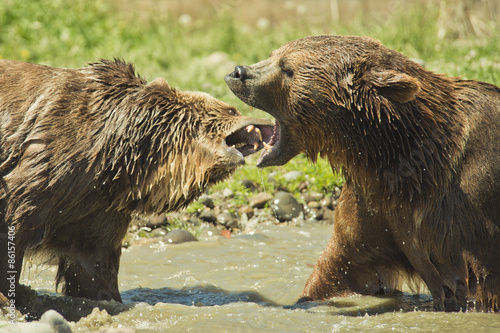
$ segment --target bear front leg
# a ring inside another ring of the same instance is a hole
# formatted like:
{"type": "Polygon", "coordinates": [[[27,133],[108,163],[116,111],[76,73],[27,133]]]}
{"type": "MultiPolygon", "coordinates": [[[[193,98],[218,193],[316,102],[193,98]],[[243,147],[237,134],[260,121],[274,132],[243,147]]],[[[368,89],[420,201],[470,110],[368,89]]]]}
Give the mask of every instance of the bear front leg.
{"type": "Polygon", "coordinates": [[[114,300],[122,303],[118,288],[118,277],[119,263],[121,252],[121,248],[114,249],[110,248],[106,248],[91,253],[86,256],[82,255],[75,258],[60,257],[57,278],[57,283],[64,279],[63,293],[68,296],[88,298],[94,300],[114,300]]]}
{"type": "Polygon", "coordinates": [[[344,186],[335,214],[334,227],[333,233],[328,245],[316,264],[312,274],[309,278],[299,301],[314,300],[321,300],[337,296],[345,296],[355,294],[362,294],[367,295],[391,293],[398,287],[400,272],[410,270],[408,262],[402,253],[395,245],[392,235],[387,229],[384,217],[372,208],[361,196],[356,194],[348,185],[344,186]]]}

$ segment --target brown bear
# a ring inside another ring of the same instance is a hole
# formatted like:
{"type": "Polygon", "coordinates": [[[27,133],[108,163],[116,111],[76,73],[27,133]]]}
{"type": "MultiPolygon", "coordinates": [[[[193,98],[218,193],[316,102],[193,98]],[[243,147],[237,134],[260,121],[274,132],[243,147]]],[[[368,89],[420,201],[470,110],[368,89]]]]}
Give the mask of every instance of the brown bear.
{"type": "Polygon", "coordinates": [[[350,36],[315,36],[289,42],[273,52],[269,59],[250,66],[238,66],[225,79],[231,90],[244,102],[267,112],[276,118],[275,132],[259,159],[258,166],[264,167],[284,164],[297,154],[303,153],[314,162],[320,156],[328,160],[332,167],[343,172],[345,183],[335,214],[333,235],[306,284],[300,300],[319,300],[353,294],[386,294],[400,288],[401,277],[421,278],[431,292],[435,309],[452,310],[466,309],[468,299],[474,298],[486,308],[498,310],[500,287],[500,89],[492,84],[435,74],[371,38],[350,36]]]}
{"type": "Polygon", "coordinates": [[[121,245],[133,213],[163,213],[184,207],[196,198],[209,186],[230,176],[236,168],[244,163],[244,157],[262,148],[262,139],[272,135],[273,121],[244,117],[234,108],[204,93],[198,92],[183,92],[170,87],[162,77],[149,83],[135,73],[134,66],[117,59],[101,61],[80,69],[63,69],[7,60],[0,60],[0,252],[1,256],[0,291],[13,302],[24,255],[30,251],[42,252],[58,259],[57,283],[64,281],[63,291],[70,296],[121,301],[117,281],[121,245]]]}

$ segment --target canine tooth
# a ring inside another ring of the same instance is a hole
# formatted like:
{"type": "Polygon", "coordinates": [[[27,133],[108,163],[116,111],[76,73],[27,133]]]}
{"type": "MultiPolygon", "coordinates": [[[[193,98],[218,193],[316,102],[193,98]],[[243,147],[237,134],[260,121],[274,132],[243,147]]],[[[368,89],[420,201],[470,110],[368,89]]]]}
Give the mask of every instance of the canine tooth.
{"type": "Polygon", "coordinates": [[[255,127],[252,125],[248,125],[246,128],[247,132],[249,133],[254,130],[255,127]]]}
{"type": "Polygon", "coordinates": [[[271,151],[273,147],[273,146],[270,145],[263,141],[264,142],[262,142],[264,146],[267,151],[271,151]]]}
{"type": "Polygon", "coordinates": [[[255,130],[258,134],[259,136],[259,140],[262,141],[262,134],[259,128],[255,128],[255,130]]]}
{"type": "Polygon", "coordinates": [[[254,150],[257,150],[259,146],[259,142],[255,141],[257,142],[254,142],[254,150]]]}

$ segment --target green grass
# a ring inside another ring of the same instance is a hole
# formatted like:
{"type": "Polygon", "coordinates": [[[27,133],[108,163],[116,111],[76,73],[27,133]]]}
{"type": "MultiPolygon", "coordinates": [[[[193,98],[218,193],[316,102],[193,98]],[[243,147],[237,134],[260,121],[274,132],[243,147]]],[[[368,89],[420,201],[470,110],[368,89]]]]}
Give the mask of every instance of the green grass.
{"type": "MultiPolygon", "coordinates": [[[[187,26],[179,24],[176,17],[156,14],[153,7],[147,19],[135,17],[133,9],[126,12],[120,11],[109,2],[84,0],[4,0],[0,8],[0,58],[5,58],[45,64],[60,67],[81,67],[100,58],[122,58],[135,64],[138,72],[149,80],[161,76],[166,78],[170,84],[184,90],[202,90],[239,108],[244,114],[261,117],[270,117],[259,110],[251,110],[235,97],[224,84],[223,77],[236,64],[250,64],[268,57],[271,51],[289,40],[315,34],[350,34],[371,36],[380,40],[389,47],[400,51],[411,57],[423,59],[430,70],[481,80],[500,85],[500,35],[496,33],[498,26],[493,22],[484,22],[490,33],[478,37],[459,26],[446,26],[448,32],[444,39],[439,36],[445,26],[435,25],[441,15],[446,14],[443,9],[430,4],[417,6],[413,8],[402,8],[387,20],[366,19],[366,16],[354,17],[348,25],[338,26],[317,25],[283,20],[265,29],[244,26],[232,16],[230,10],[223,10],[187,26]],[[214,64],[206,60],[215,52],[223,52],[227,58],[214,64]]],[[[301,182],[308,182],[309,188],[315,191],[330,191],[332,187],[342,182],[342,177],[333,173],[325,161],[320,160],[314,165],[300,155],[283,167],[260,170],[255,167],[255,158],[249,158],[246,166],[238,170],[232,179],[213,187],[213,192],[229,186],[243,197],[248,195],[240,183],[245,177],[254,180],[269,192],[279,187],[295,192],[301,182]],[[303,171],[304,175],[291,182],[284,181],[282,175],[291,170],[303,171]],[[274,182],[268,180],[271,173],[275,173],[274,182]]],[[[446,22],[453,22],[454,17],[450,17],[446,22]]],[[[447,4],[453,6],[454,1],[447,4]]]]}

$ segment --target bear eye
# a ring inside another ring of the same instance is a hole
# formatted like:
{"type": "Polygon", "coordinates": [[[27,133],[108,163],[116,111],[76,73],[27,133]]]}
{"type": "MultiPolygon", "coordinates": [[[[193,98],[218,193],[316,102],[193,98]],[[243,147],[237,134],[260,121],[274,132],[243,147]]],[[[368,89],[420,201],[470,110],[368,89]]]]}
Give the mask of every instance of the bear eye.
{"type": "Polygon", "coordinates": [[[293,77],[294,73],[291,67],[283,61],[281,61],[280,66],[281,70],[285,75],[289,77],[293,77]]]}
{"type": "Polygon", "coordinates": [[[236,110],[232,108],[228,110],[228,113],[233,116],[236,116],[237,114],[236,110]]]}

